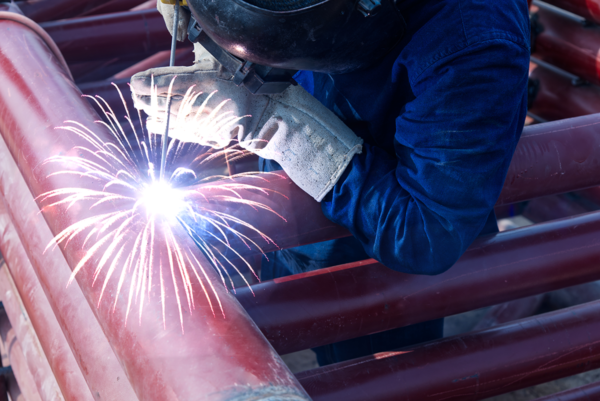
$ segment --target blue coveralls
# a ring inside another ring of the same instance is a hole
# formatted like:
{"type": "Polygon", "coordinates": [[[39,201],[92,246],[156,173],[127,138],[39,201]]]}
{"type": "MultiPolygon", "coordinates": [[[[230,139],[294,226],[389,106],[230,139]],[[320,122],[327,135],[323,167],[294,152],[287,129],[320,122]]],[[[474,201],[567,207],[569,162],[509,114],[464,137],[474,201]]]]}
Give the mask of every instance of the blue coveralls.
{"type": "MultiPolygon", "coordinates": [[[[337,75],[303,71],[296,75],[296,80],[327,107],[338,115],[365,143],[362,153],[355,156],[341,178],[322,203],[322,210],[329,219],[349,229],[354,237],[277,252],[262,261],[262,279],[268,279],[374,257],[389,268],[406,273],[434,275],[448,270],[478,235],[497,231],[493,207],[500,193],[510,161],[521,133],[526,113],[530,31],[526,0],[397,0],[408,27],[404,38],[385,58],[366,71],[337,75]]],[[[315,350],[321,365],[410,345],[442,337],[443,319],[320,347],[315,350]]],[[[278,169],[274,162],[261,161],[264,170],[278,169]]]]}

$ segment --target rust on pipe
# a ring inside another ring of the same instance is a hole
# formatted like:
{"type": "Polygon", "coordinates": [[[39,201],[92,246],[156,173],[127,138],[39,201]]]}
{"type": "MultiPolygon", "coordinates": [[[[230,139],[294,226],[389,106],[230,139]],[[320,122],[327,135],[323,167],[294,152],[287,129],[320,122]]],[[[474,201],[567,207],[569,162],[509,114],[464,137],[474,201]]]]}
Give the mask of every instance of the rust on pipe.
{"type": "Polygon", "coordinates": [[[597,234],[600,229],[600,211],[575,217],[535,225],[478,238],[453,267],[443,274],[432,276],[411,275],[392,271],[374,260],[368,260],[263,282],[252,286],[255,296],[246,288],[238,288],[236,296],[277,350],[283,354],[430,320],[600,279],[600,271],[597,267],[600,250],[597,234]]]}
{"type": "Polygon", "coordinates": [[[28,368],[25,356],[16,336],[15,330],[11,326],[5,311],[0,311],[0,340],[2,343],[3,351],[8,357],[8,362],[12,369],[18,387],[17,391],[10,391],[11,395],[16,395],[20,400],[33,401],[42,401],[36,386],[32,375],[28,368]]]}
{"type": "MultiPolygon", "coordinates": [[[[88,387],[51,307],[49,302],[45,295],[33,268],[7,212],[4,200],[0,198],[0,251],[5,257],[11,275],[29,318],[60,388],[66,400],[81,401],[94,399],[88,387]]],[[[4,152],[0,151],[1,157],[11,157],[3,144],[4,152]]],[[[0,183],[3,177],[0,173],[0,183]]]]}
{"type": "Polygon", "coordinates": [[[548,121],[552,121],[598,113],[600,113],[600,87],[593,85],[578,85],[573,83],[571,79],[560,75],[543,67],[535,67],[530,75],[530,80],[536,88],[532,105],[529,109],[530,112],[548,121]]]}
{"type": "Polygon", "coordinates": [[[600,27],[584,27],[576,21],[572,20],[548,10],[540,9],[534,15],[534,30],[537,23],[541,32],[536,35],[533,43],[534,55],[542,60],[595,84],[600,84],[600,70],[597,66],[600,62],[599,54],[600,50],[600,27]]]}
{"type": "Polygon", "coordinates": [[[548,3],[570,12],[578,15],[585,18],[586,20],[595,22],[600,23],[600,0],[544,0],[548,3]]]}
{"type": "Polygon", "coordinates": [[[17,339],[22,349],[29,372],[30,372],[38,393],[42,401],[56,401],[65,400],[42,349],[39,341],[27,315],[24,310],[19,294],[8,270],[5,262],[0,268],[0,298],[17,339]]]}
{"type": "Polygon", "coordinates": [[[535,401],[591,401],[600,399],[600,382],[595,382],[584,386],[572,389],[567,390],[554,394],[536,399],[535,401]]]}
{"type": "MultiPolygon", "coordinates": [[[[302,388],[233,296],[221,285],[213,286],[228,317],[213,317],[204,295],[199,291],[194,292],[195,315],[183,314],[184,335],[175,317],[163,327],[160,299],[148,300],[141,317],[135,308],[130,318],[133,323],[126,325],[127,301],[122,299],[115,301],[117,282],[110,280],[105,293],[105,301],[96,306],[102,286],[93,286],[93,269],[84,269],[77,276],[77,281],[139,398],[146,400],[192,399],[204,394],[206,400],[256,400],[272,397],[274,392],[293,400],[307,399],[302,388]]],[[[21,198],[30,202],[34,197],[56,188],[79,186],[102,191],[103,185],[80,177],[50,176],[61,167],[43,163],[49,156],[68,152],[75,147],[87,145],[80,137],[57,134],[53,127],[62,125],[64,120],[74,120],[92,128],[102,141],[112,141],[109,133],[93,122],[99,118],[88,104],[82,100],[76,87],[61,74],[61,69],[48,50],[31,31],[14,23],[0,23],[0,30],[3,40],[0,44],[0,79],[4,84],[0,97],[0,131],[31,192],[29,197],[20,191],[21,198]],[[29,52],[22,54],[23,41],[28,45],[29,52]]],[[[61,205],[43,213],[49,228],[55,234],[77,221],[96,214],[86,208],[68,208],[61,205]]],[[[12,194],[4,192],[12,219],[31,260],[46,244],[32,244],[28,232],[15,216],[23,207],[21,203],[9,201],[12,194]]],[[[90,245],[81,238],[73,240],[67,248],[61,248],[69,265],[74,267],[80,262],[90,245]]],[[[165,285],[166,317],[178,316],[174,289],[165,285]]],[[[190,246],[191,239],[179,227],[173,227],[183,246],[190,246]]],[[[164,258],[166,252],[156,251],[154,263],[168,263],[164,258]]],[[[99,207],[96,213],[113,211],[116,206],[107,203],[99,207]]],[[[211,281],[220,281],[216,273],[210,268],[205,271],[211,281]]],[[[125,277],[123,285],[128,288],[132,277],[125,277]]],[[[101,257],[92,257],[90,264],[98,264],[101,257]]],[[[206,261],[197,249],[194,257],[206,261]]]]}
{"type": "Polygon", "coordinates": [[[171,37],[165,25],[163,17],[155,10],[129,11],[105,15],[85,17],[67,20],[48,22],[41,25],[55,41],[68,63],[110,59],[121,56],[150,56],[156,52],[169,49],[171,37]]]}
{"type": "Polygon", "coordinates": [[[600,341],[590,333],[600,332],[600,302],[594,302],[521,320],[484,331],[466,334],[420,345],[349,361],[301,373],[298,378],[315,401],[326,400],[340,400],[349,401],[371,399],[380,401],[415,400],[449,401],[454,400],[479,400],[586,371],[600,367],[600,341]]]}

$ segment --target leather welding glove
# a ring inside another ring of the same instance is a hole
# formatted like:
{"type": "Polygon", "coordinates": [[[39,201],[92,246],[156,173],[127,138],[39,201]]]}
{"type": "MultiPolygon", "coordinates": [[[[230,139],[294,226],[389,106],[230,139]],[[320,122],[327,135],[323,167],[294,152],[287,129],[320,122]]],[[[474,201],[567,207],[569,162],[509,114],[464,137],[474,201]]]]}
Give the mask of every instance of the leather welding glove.
{"type": "MultiPolygon", "coordinates": [[[[173,26],[175,10],[175,6],[170,4],[164,4],[161,0],[157,0],[157,8],[159,12],[163,16],[166,25],[171,35],[173,35],[173,26]]],[[[187,30],[190,18],[190,12],[182,7],[180,7],[179,14],[179,18],[177,30],[177,40],[181,42],[185,41],[187,38],[187,30]]]]}
{"type": "MultiPolygon", "coordinates": [[[[319,202],[331,190],[355,154],[362,151],[362,141],[335,115],[300,86],[290,86],[283,93],[274,95],[253,95],[246,88],[236,86],[232,81],[232,75],[224,70],[218,62],[207,53],[201,53],[201,49],[196,49],[200,59],[193,67],[174,67],[158,68],[136,74],[130,79],[135,106],[145,111],[151,121],[164,120],[164,109],[169,85],[174,77],[172,92],[171,118],[179,121],[188,120],[199,111],[206,116],[225,114],[229,122],[195,132],[182,124],[170,131],[170,136],[185,141],[218,147],[224,147],[233,139],[237,138],[239,145],[263,158],[277,161],[296,184],[319,202]],[[158,88],[154,102],[162,105],[162,116],[152,104],[152,81],[158,88]],[[203,92],[189,108],[185,106],[190,101],[189,89],[194,86],[192,91],[203,92]]],[[[152,132],[163,133],[160,128],[152,132]]]]}

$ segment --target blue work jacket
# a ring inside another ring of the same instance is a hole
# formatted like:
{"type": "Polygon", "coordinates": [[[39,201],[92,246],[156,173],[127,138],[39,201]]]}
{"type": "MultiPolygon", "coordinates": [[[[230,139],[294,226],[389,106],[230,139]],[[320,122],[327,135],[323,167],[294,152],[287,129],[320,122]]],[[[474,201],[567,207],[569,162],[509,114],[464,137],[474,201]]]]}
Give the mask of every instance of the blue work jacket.
{"type": "MultiPolygon", "coordinates": [[[[349,229],[355,237],[302,247],[274,254],[263,265],[263,278],[270,278],[370,257],[375,258],[391,269],[411,274],[439,274],[450,268],[478,235],[495,224],[493,208],[498,198],[514,151],[521,133],[526,115],[530,28],[526,0],[397,0],[407,26],[405,37],[387,56],[365,71],[336,75],[303,71],[296,75],[296,80],[327,107],[338,115],[365,143],[362,153],[354,157],[343,175],[322,203],[322,210],[329,219],[349,229]],[[355,249],[357,240],[363,246],[355,249]]],[[[264,161],[266,170],[275,168],[272,162],[264,161]]]]}

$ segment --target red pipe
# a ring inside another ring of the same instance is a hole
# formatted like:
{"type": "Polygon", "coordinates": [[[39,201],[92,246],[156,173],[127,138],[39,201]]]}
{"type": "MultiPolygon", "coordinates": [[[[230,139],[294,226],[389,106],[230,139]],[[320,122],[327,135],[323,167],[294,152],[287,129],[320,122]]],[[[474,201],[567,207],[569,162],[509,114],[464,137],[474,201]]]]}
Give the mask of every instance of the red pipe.
{"type": "Polygon", "coordinates": [[[597,133],[600,126],[600,114],[586,116],[525,127],[515,152],[497,205],[508,204],[527,200],[543,196],[568,192],[600,185],[600,177],[597,173],[600,169],[600,138],[597,133]]]}
{"type": "Polygon", "coordinates": [[[142,4],[146,0],[110,0],[79,15],[80,17],[87,16],[104,14],[120,12],[124,11],[129,10],[142,4]]]}
{"type": "Polygon", "coordinates": [[[597,234],[600,229],[600,212],[535,225],[478,238],[455,265],[445,273],[435,276],[412,275],[395,272],[372,260],[353,263],[273,280],[252,286],[255,296],[246,288],[238,288],[236,296],[279,353],[283,354],[434,319],[600,279],[597,262],[600,257],[600,244],[597,240],[597,234]]]}
{"type": "MultiPolygon", "coordinates": [[[[153,68],[169,66],[170,50],[164,50],[153,55],[114,75],[113,79],[119,79],[130,78],[135,74],[153,68]]],[[[194,62],[194,55],[192,46],[176,50],[175,61],[175,66],[191,66],[194,62]]]]}
{"type": "Polygon", "coordinates": [[[586,371],[600,367],[600,342],[596,336],[589,333],[600,333],[600,302],[591,303],[521,320],[484,331],[471,333],[392,352],[382,353],[304,372],[297,377],[315,401],[326,400],[362,401],[366,399],[379,401],[416,400],[448,401],[455,400],[479,400],[586,371]]]}
{"type": "MultiPolygon", "coordinates": [[[[29,319],[26,313],[23,312],[24,308],[16,288],[8,271],[6,264],[0,266],[0,298],[17,339],[23,351],[25,362],[32,377],[38,393],[42,401],[49,401],[64,400],[62,393],[59,387],[29,319]]],[[[93,399],[87,391],[87,399],[93,399]]]]}
{"type": "MultiPolygon", "coordinates": [[[[8,215],[3,199],[0,199],[0,252],[5,256],[10,272],[32,324],[63,395],[66,400],[80,401],[94,399],[71,351],[59,324],[45,295],[33,268],[21,243],[17,233],[8,215]]],[[[6,152],[5,146],[3,157],[10,157],[6,152]]],[[[14,315],[10,322],[15,322],[14,315]]]]}
{"type": "Polygon", "coordinates": [[[156,9],[156,2],[153,0],[149,0],[131,9],[131,11],[145,10],[150,9],[156,9]]]}
{"type": "MultiPolygon", "coordinates": [[[[171,286],[165,286],[165,315],[171,320],[163,327],[160,299],[148,300],[141,317],[136,310],[131,313],[130,324],[126,324],[127,300],[121,298],[115,303],[118,282],[110,281],[105,292],[105,301],[96,306],[102,286],[93,286],[93,269],[83,269],[77,276],[77,281],[140,399],[157,400],[192,399],[204,394],[209,399],[264,399],[276,390],[294,400],[306,399],[304,392],[287,368],[237,302],[220,284],[213,287],[228,317],[212,316],[208,303],[201,291],[194,291],[195,316],[183,313],[184,335],[176,319],[179,310],[174,302],[176,295],[171,286]]],[[[86,126],[95,127],[95,132],[102,141],[111,141],[111,135],[93,122],[99,118],[87,103],[83,102],[76,87],[61,74],[61,69],[48,50],[31,31],[17,24],[7,22],[0,24],[0,79],[7,89],[0,93],[0,106],[3,110],[0,120],[0,130],[34,197],[53,189],[77,186],[100,190],[104,186],[81,177],[50,176],[62,167],[44,163],[50,156],[69,151],[77,146],[86,146],[86,142],[76,136],[58,135],[54,129],[66,120],[75,120],[86,126]],[[27,44],[29,52],[22,54],[23,42],[27,44]],[[60,100],[60,107],[56,107],[57,96],[60,100]]],[[[72,224],[99,213],[113,211],[115,206],[107,203],[92,211],[86,208],[70,208],[58,206],[43,213],[51,231],[56,234],[72,224]]],[[[44,244],[32,244],[23,225],[17,222],[15,216],[24,206],[10,200],[11,194],[4,193],[13,219],[31,259],[39,253],[44,244]]],[[[91,244],[84,245],[84,237],[72,241],[63,251],[69,265],[74,267],[81,261],[91,244]]],[[[172,228],[183,247],[196,248],[183,230],[176,226],[172,228]]],[[[168,266],[165,247],[158,246],[154,255],[156,265],[168,266]]],[[[211,282],[221,282],[213,269],[205,269],[211,282]]],[[[196,249],[195,257],[208,264],[196,249]]],[[[22,199],[31,200],[31,196],[19,192],[22,199]]],[[[126,277],[123,285],[128,288],[131,277],[126,277]]],[[[92,265],[99,263],[99,258],[91,258],[92,265]]]]}
{"type": "Polygon", "coordinates": [[[595,22],[600,23],[600,0],[544,0],[548,3],[583,17],[587,20],[595,22]]]}
{"type": "MultiPolygon", "coordinates": [[[[166,27],[162,16],[155,10],[129,11],[105,15],[79,18],[68,20],[43,23],[42,27],[46,30],[57,44],[68,63],[102,60],[122,56],[149,56],[161,50],[166,50],[170,48],[171,37],[166,27]]],[[[181,44],[180,47],[188,46],[192,44],[181,44]]]]}
{"type": "Polygon", "coordinates": [[[600,70],[598,66],[600,62],[599,54],[600,50],[600,31],[596,28],[586,28],[577,22],[547,10],[540,9],[533,17],[540,26],[541,32],[536,36],[533,44],[535,56],[566,71],[595,84],[600,84],[600,70]]]}
{"type": "Polygon", "coordinates": [[[572,80],[547,69],[542,67],[537,67],[530,73],[530,81],[534,83],[536,90],[533,99],[533,103],[529,110],[532,113],[549,121],[558,120],[598,113],[600,113],[600,87],[592,85],[581,85],[577,86],[573,84],[572,80]]]}
{"type": "Polygon", "coordinates": [[[92,8],[107,2],[109,0],[88,0],[84,1],[74,0],[41,0],[37,1],[21,1],[16,3],[26,16],[39,23],[49,21],[66,18],[74,17],[92,8]]]}
{"type": "MultiPolygon", "coordinates": [[[[50,249],[44,253],[46,245],[52,240],[53,236],[30,193],[3,139],[0,136],[0,192],[6,203],[8,213],[37,276],[81,371],[84,376],[91,394],[99,395],[101,399],[130,400],[137,399],[130,384],[111,347],[79,287],[75,285],[66,287],[71,271],[62,253],[57,249],[50,249]]],[[[70,371],[66,369],[62,375],[55,372],[62,383],[70,378],[70,371]]],[[[1,248],[4,253],[8,244],[4,243],[1,248]]]]}
{"type": "Polygon", "coordinates": [[[534,401],[589,401],[596,400],[600,399],[600,382],[596,382],[577,388],[571,389],[544,397],[539,398],[534,401]]]}

